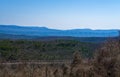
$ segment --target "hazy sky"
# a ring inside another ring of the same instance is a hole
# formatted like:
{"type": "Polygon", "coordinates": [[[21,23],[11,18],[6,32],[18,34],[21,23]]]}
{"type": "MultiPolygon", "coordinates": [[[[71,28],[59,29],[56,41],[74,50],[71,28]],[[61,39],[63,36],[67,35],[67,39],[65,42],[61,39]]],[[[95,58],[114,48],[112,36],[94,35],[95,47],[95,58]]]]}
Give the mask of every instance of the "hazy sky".
{"type": "Polygon", "coordinates": [[[120,0],[0,0],[0,24],[9,24],[29,26],[45,26],[51,28],[62,29],[81,28],[101,29],[120,29],[120,0]]]}

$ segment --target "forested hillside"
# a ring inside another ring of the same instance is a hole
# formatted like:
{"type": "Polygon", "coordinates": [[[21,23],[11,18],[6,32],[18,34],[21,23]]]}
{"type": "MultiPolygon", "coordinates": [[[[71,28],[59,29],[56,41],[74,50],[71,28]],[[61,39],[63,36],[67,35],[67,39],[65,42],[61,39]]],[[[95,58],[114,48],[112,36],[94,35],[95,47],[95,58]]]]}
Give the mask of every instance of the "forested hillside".
{"type": "Polygon", "coordinates": [[[98,30],[84,29],[76,29],[64,30],[50,29],[46,27],[24,27],[26,26],[22,27],[24,26],[9,25],[0,25],[0,33],[5,34],[19,35],[34,36],[38,36],[42,37],[47,36],[64,36],[79,37],[118,37],[119,35],[119,30],[115,29],[114,31],[114,29],[108,30],[98,30]]]}
{"type": "MultiPolygon", "coordinates": [[[[103,46],[101,47],[99,47],[94,54],[93,58],[89,59],[87,58],[83,58],[82,55],[84,55],[80,53],[83,53],[79,51],[75,51],[73,55],[72,61],[70,62],[66,62],[67,60],[64,61],[64,63],[58,62],[60,63],[56,63],[52,62],[53,63],[46,62],[48,63],[40,62],[27,62],[29,61],[23,62],[25,61],[17,62],[18,61],[12,62],[8,62],[10,61],[4,62],[0,62],[0,77],[120,77],[120,40],[110,40],[101,45],[103,46]]],[[[73,46],[73,45],[75,41],[67,41],[66,44],[63,40],[61,41],[56,42],[53,44],[58,44],[58,47],[62,45],[63,49],[66,48],[66,45],[71,46],[69,47],[73,46]],[[71,45],[68,45],[69,44],[71,45]]],[[[4,40],[4,45],[5,45],[6,42],[7,44],[12,46],[13,42],[18,43],[20,44],[21,42],[24,43],[23,47],[23,49],[25,44],[28,44],[33,45],[28,42],[26,43],[23,42],[25,41],[8,41],[8,40],[5,42],[4,40]]],[[[31,41],[32,43],[36,43],[37,44],[35,41],[31,41]]],[[[78,43],[84,45],[86,45],[88,44],[78,43]]],[[[7,48],[10,50],[12,50],[12,48],[7,48]]],[[[39,41],[38,43],[40,43],[39,41]]],[[[59,59],[58,61],[60,61],[59,59]]],[[[92,47],[92,44],[91,45],[92,47]]],[[[3,49],[4,51],[4,48],[3,49]]]]}
{"type": "Polygon", "coordinates": [[[45,41],[41,41],[25,40],[0,40],[0,55],[1,59],[8,60],[44,60],[61,59],[71,59],[72,57],[73,52],[77,50],[80,51],[81,51],[83,57],[92,57],[93,54],[95,49],[96,49],[99,44],[98,43],[94,43],[82,42],[74,40],[57,40],[45,41]]]}

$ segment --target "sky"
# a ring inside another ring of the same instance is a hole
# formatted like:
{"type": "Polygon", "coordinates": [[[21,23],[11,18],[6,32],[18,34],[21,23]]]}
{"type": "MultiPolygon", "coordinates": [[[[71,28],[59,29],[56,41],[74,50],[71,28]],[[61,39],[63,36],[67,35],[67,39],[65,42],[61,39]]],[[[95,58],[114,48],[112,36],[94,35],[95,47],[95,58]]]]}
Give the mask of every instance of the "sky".
{"type": "Polygon", "coordinates": [[[46,27],[56,29],[80,29],[84,28],[97,29],[120,29],[120,0],[0,0],[0,24],[8,25],[12,25],[29,26],[35,26],[46,27]]]}

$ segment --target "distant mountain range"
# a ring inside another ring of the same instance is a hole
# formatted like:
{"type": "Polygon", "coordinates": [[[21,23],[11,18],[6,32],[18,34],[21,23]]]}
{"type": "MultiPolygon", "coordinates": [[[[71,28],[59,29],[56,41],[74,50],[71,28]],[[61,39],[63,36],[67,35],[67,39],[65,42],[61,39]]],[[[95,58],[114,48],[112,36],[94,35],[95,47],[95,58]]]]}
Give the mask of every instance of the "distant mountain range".
{"type": "Polygon", "coordinates": [[[24,36],[28,37],[26,36],[35,37],[33,36],[38,37],[46,37],[53,36],[57,37],[55,36],[60,37],[67,37],[65,36],[70,37],[118,37],[120,35],[119,31],[120,33],[120,31],[116,29],[117,30],[98,30],[84,29],[77,29],[65,30],[61,30],[51,29],[44,27],[27,27],[12,25],[0,25],[0,35],[8,35],[6,36],[11,35],[22,36],[20,35],[24,36]]]}

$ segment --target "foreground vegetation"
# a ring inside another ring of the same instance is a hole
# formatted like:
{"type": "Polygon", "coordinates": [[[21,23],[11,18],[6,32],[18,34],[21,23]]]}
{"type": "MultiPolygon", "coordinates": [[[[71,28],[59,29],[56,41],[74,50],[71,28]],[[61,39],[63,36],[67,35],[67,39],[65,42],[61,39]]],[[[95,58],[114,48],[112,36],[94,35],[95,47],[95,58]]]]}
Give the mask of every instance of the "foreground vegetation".
{"type": "Polygon", "coordinates": [[[0,66],[0,77],[120,77],[120,40],[110,40],[103,44],[100,48],[96,50],[96,53],[95,53],[93,58],[89,59],[84,58],[81,56],[81,52],[77,51],[72,55],[74,55],[72,63],[56,64],[35,64],[33,63],[29,64],[25,63],[19,64],[5,64],[1,63],[0,66]]]}

